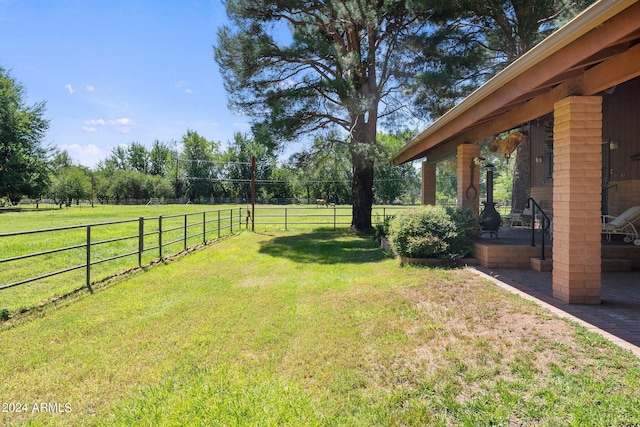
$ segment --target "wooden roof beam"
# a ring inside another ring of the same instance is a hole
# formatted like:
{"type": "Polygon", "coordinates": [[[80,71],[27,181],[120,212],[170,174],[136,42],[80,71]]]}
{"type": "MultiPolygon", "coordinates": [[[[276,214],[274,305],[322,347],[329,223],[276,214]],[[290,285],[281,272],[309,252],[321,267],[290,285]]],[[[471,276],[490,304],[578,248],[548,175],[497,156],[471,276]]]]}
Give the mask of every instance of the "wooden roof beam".
{"type": "MultiPolygon", "coordinates": [[[[616,15],[599,26],[591,30],[563,48],[536,62],[531,63],[531,59],[544,54],[545,50],[551,44],[542,42],[539,50],[535,48],[510,66],[475,93],[471,95],[450,112],[446,114],[421,134],[417,136],[393,158],[394,163],[398,164],[422,157],[435,146],[454,138],[459,139],[458,135],[475,126],[481,121],[528,92],[534,91],[553,78],[558,73],[563,73],[585,59],[612,45],[640,29],[640,3],[636,2],[626,8],[625,13],[616,15]],[[498,85],[502,80],[506,79],[502,86],[498,85]]],[[[599,8],[605,8],[602,3],[599,8]]]]}

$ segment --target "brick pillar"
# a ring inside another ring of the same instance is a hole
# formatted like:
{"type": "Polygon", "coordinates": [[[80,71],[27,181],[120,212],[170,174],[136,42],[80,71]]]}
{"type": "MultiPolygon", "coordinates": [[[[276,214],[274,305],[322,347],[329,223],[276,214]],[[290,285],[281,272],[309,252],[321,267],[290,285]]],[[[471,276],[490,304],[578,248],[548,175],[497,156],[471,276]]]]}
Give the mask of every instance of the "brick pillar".
{"type": "Polygon", "coordinates": [[[427,161],[423,161],[422,166],[422,205],[436,205],[436,163],[428,163],[427,161]]]}
{"type": "Polygon", "coordinates": [[[468,206],[477,214],[479,214],[479,186],[480,166],[474,165],[473,176],[471,176],[471,166],[474,158],[479,156],[480,152],[480,146],[476,144],[462,144],[457,147],[457,207],[468,206]]]}
{"type": "Polygon", "coordinates": [[[552,284],[554,297],[569,303],[590,304],[599,304],[601,300],[601,181],[602,156],[601,152],[602,130],[602,98],[597,96],[571,96],[556,103],[554,107],[553,224],[553,269],[552,284]]]}

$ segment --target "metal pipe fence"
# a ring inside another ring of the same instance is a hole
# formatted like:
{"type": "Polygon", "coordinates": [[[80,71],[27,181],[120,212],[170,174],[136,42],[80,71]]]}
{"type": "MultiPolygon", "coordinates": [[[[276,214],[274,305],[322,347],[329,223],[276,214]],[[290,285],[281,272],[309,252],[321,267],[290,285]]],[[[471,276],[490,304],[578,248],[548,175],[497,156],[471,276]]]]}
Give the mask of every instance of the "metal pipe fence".
{"type": "MultiPolygon", "coordinates": [[[[83,277],[71,279],[80,281],[92,293],[92,283],[108,276],[94,272],[96,266],[127,258],[136,258],[135,265],[141,267],[145,260],[162,260],[166,257],[201,243],[248,228],[251,219],[249,210],[243,217],[243,208],[238,207],[228,209],[122,220],[16,232],[0,233],[0,254],[9,252],[11,256],[0,259],[0,291],[79,270],[84,270],[83,277]],[[34,275],[34,265],[39,269],[38,273],[34,275]],[[38,249],[29,251],[30,247],[38,249]]],[[[352,210],[350,206],[318,206],[296,207],[256,206],[254,225],[262,228],[277,227],[287,231],[295,227],[321,226],[334,228],[351,226],[352,210]]],[[[392,206],[388,207],[373,207],[371,221],[375,224],[394,214],[412,206],[392,206]]],[[[122,261],[116,274],[134,266],[134,262],[122,261]]]]}
{"type": "Polygon", "coordinates": [[[48,256],[56,254],[67,254],[83,250],[85,254],[84,262],[34,276],[16,280],[9,277],[2,277],[9,283],[0,283],[0,290],[10,288],[85,268],[85,285],[92,293],[92,267],[123,258],[137,256],[137,264],[140,268],[143,263],[143,255],[152,251],[157,251],[157,259],[162,260],[165,256],[179,252],[175,248],[165,253],[165,248],[179,244],[182,250],[199,243],[206,243],[213,235],[218,238],[226,234],[233,234],[234,230],[239,231],[242,223],[242,211],[239,207],[230,209],[153,217],[141,217],[134,219],[17,232],[0,233],[0,242],[14,237],[22,239],[26,236],[37,236],[43,240],[56,241],[55,234],[62,232],[66,233],[83,232],[83,241],[72,244],[0,259],[1,271],[12,271],[5,266],[11,263],[29,259],[42,260],[48,256]],[[136,226],[137,231],[131,234],[102,238],[97,237],[100,233],[107,236],[109,232],[104,230],[114,226],[125,226],[129,224],[136,226]],[[106,254],[95,256],[99,247],[132,241],[134,245],[127,245],[123,251],[101,251],[106,254]],[[151,230],[145,232],[147,224],[151,230]],[[168,223],[173,225],[166,228],[168,223]]]}

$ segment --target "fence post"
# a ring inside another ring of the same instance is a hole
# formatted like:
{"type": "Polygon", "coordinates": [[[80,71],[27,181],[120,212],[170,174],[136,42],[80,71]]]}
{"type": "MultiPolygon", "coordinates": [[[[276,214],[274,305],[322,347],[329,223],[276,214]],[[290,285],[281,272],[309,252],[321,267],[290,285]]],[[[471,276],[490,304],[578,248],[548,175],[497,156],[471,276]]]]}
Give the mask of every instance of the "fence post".
{"type": "Polygon", "coordinates": [[[336,230],[336,209],[337,209],[334,205],[333,209],[333,213],[334,231],[336,230]]]}
{"type": "Polygon", "coordinates": [[[230,234],[233,234],[233,209],[231,209],[230,212],[230,234]]]}
{"type": "Polygon", "coordinates": [[[86,239],[87,243],[86,248],[86,285],[90,293],[94,293],[91,286],[91,225],[87,225],[86,232],[86,239]]]}
{"type": "Polygon", "coordinates": [[[285,216],[284,217],[284,221],[285,231],[289,231],[287,229],[288,210],[288,208],[285,208],[285,213],[284,211],[285,216]]]}
{"type": "Polygon", "coordinates": [[[221,236],[221,211],[219,210],[218,209],[217,214],[218,219],[217,217],[218,233],[218,240],[221,236]]]}
{"type": "Polygon", "coordinates": [[[186,213],[184,216],[184,250],[188,249],[187,248],[187,225],[188,221],[186,213]]]}
{"type": "Polygon", "coordinates": [[[159,229],[158,234],[158,239],[159,255],[159,259],[162,260],[163,259],[162,248],[163,248],[162,237],[163,232],[162,229],[162,216],[161,214],[158,218],[159,222],[158,225],[159,229]]]}
{"type": "Polygon", "coordinates": [[[144,250],[144,219],[143,217],[139,217],[139,229],[138,260],[138,264],[140,268],[142,264],[142,258],[144,250]]]}
{"type": "Polygon", "coordinates": [[[203,243],[206,243],[206,212],[203,212],[203,243]]]}

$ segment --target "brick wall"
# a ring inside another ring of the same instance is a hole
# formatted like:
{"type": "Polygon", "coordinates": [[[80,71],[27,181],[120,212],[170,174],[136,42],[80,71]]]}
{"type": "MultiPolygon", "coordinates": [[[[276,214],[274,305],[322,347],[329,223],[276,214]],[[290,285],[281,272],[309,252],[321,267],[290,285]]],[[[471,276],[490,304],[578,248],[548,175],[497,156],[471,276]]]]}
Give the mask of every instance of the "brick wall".
{"type": "Polygon", "coordinates": [[[422,205],[436,205],[436,164],[424,161],[422,164],[422,205]]]}
{"type": "Polygon", "coordinates": [[[609,182],[609,186],[617,185],[617,188],[609,188],[609,215],[618,216],[630,207],[640,205],[640,180],[628,180],[626,181],[613,181],[609,182]]]}
{"type": "Polygon", "coordinates": [[[479,182],[480,166],[475,166],[473,172],[473,176],[471,176],[471,164],[474,158],[480,155],[480,149],[479,145],[473,144],[460,144],[457,149],[457,207],[468,206],[477,214],[479,214],[479,182]]]}

